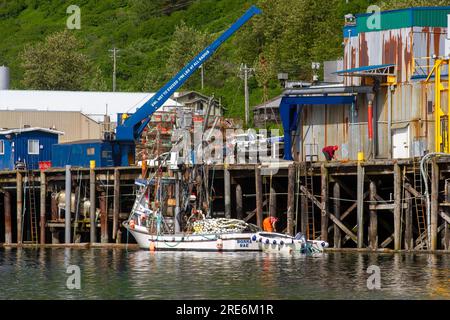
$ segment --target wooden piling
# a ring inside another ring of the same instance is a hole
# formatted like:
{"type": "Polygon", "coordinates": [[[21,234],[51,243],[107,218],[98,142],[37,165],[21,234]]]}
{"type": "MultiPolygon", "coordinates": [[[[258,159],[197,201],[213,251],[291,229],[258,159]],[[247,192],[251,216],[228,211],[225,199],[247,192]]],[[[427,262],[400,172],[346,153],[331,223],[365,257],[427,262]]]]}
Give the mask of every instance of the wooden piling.
{"type": "Polygon", "coordinates": [[[91,168],[90,171],[90,203],[90,243],[95,243],[97,242],[96,231],[97,227],[95,219],[96,217],[96,196],[95,198],[96,193],[95,172],[93,168],[91,168]]]}
{"type": "MultiPolygon", "coordinates": [[[[56,197],[52,196],[51,199],[51,220],[53,221],[57,221],[58,219],[58,205],[56,197]]],[[[56,228],[51,226],[50,231],[52,235],[52,244],[58,244],[60,243],[59,238],[60,231],[56,228]]]]}
{"type": "MultiPolygon", "coordinates": [[[[334,214],[337,219],[341,219],[341,202],[340,200],[341,196],[340,187],[339,183],[335,182],[333,188],[334,208],[334,214]]],[[[334,248],[341,248],[342,243],[341,239],[342,239],[341,235],[341,231],[339,227],[335,224],[334,225],[334,248]]]]}
{"type": "Polygon", "coordinates": [[[358,163],[357,168],[357,223],[358,227],[357,232],[357,248],[363,248],[364,244],[364,215],[363,217],[364,209],[364,169],[360,163],[358,163]]]}
{"type": "MultiPolygon", "coordinates": [[[[377,211],[373,209],[370,212],[369,236],[369,245],[372,250],[374,250],[378,249],[378,236],[377,223],[378,225],[377,216],[377,211]]],[[[377,201],[376,198],[377,191],[376,189],[376,185],[374,181],[370,181],[369,190],[370,199],[370,203],[371,205],[375,205],[377,201]]]]}
{"type": "Polygon", "coordinates": [[[225,218],[231,218],[231,178],[230,171],[225,166],[224,171],[224,202],[225,214],[225,218]]]}
{"type": "Polygon", "coordinates": [[[17,242],[18,244],[22,244],[22,238],[23,240],[22,233],[22,222],[23,200],[23,177],[21,173],[22,172],[17,171],[16,176],[16,183],[17,205],[16,209],[17,217],[17,242]]]}
{"type": "Polygon", "coordinates": [[[291,235],[292,237],[294,234],[294,222],[295,200],[295,178],[296,172],[295,167],[294,165],[290,165],[288,169],[288,187],[287,220],[287,234],[291,235]]]}
{"type": "Polygon", "coordinates": [[[395,203],[394,212],[394,250],[401,250],[401,219],[402,203],[401,199],[402,193],[402,186],[401,169],[397,162],[394,166],[394,205],[395,203]]]}
{"type": "Polygon", "coordinates": [[[255,177],[256,197],[256,210],[257,226],[262,227],[263,217],[263,196],[262,191],[263,193],[262,186],[262,182],[261,169],[257,166],[255,166],[255,177]]]}
{"type": "Polygon", "coordinates": [[[269,200],[269,215],[272,217],[276,217],[277,215],[277,206],[276,195],[276,191],[271,185],[270,189],[269,200]]]}
{"type": "Polygon", "coordinates": [[[117,232],[119,228],[119,224],[120,202],[120,173],[117,167],[114,171],[114,189],[113,210],[113,225],[112,238],[115,240],[117,237],[117,232]]]}
{"type": "Polygon", "coordinates": [[[437,250],[437,228],[439,205],[438,201],[439,191],[439,168],[435,158],[433,158],[432,163],[432,167],[431,190],[431,216],[430,227],[431,231],[430,242],[430,250],[437,250]]]}
{"type": "Polygon", "coordinates": [[[301,232],[305,235],[307,234],[308,226],[308,200],[306,195],[302,193],[300,198],[301,204],[301,210],[300,214],[301,224],[301,229],[300,227],[301,232]]]}
{"type": "MultiPolygon", "coordinates": [[[[445,230],[444,228],[444,249],[446,250],[450,250],[450,225],[446,220],[444,223],[445,230]]],[[[450,181],[448,180],[446,180],[445,185],[445,198],[447,203],[450,203],[450,181]]],[[[450,216],[450,207],[446,207],[445,210],[446,214],[450,216]]]]}
{"type": "Polygon", "coordinates": [[[413,250],[414,248],[413,235],[412,221],[413,223],[413,216],[412,207],[413,203],[412,199],[412,195],[409,191],[405,190],[405,200],[407,204],[407,207],[405,213],[405,242],[404,247],[405,245],[405,250],[413,250]]]}
{"type": "Polygon", "coordinates": [[[5,243],[8,244],[12,244],[12,232],[11,211],[11,194],[9,191],[5,191],[4,194],[4,204],[5,224],[5,243]]]}
{"type": "Polygon", "coordinates": [[[45,242],[46,220],[46,197],[47,189],[46,176],[45,174],[42,170],[40,173],[40,244],[43,245],[47,242],[45,242]]]}
{"type": "Polygon", "coordinates": [[[321,167],[321,202],[322,206],[321,215],[321,240],[326,241],[328,241],[328,225],[329,221],[327,211],[328,213],[328,205],[329,201],[328,197],[329,191],[329,182],[328,171],[324,164],[321,167]]]}
{"type": "Polygon", "coordinates": [[[107,243],[109,242],[108,235],[108,215],[106,203],[106,192],[102,190],[99,201],[100,207],[100,215],[101,235],[101,243],[107,243]]]}
{"type": "Polygon", "coordinates": [[[237,219],[243,220],[242,219],[244,218],[243,211],[243,195],[241,186],[238,184],[236,187],[236,209],[237,219]]]}
{"type": "Polygon", "coordinates": [[[71,189],[72,185],[71,172],[71,167],[70,165],[66,165],[65,175],[65,239],[64,237],[66,245],[71,243],[71,193],[72,193],[71,189]]]}

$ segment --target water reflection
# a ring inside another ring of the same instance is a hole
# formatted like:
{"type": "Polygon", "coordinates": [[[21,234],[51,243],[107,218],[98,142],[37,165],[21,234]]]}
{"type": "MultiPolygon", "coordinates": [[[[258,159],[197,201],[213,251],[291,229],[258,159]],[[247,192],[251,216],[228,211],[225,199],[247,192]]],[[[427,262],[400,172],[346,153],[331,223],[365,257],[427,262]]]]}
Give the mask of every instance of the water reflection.
{"type": "Polygon", "coordinates": [[[81,250],[77,249],[0,249],[0,289],[0,299],[393,299],[450,299],[450,255],[330,253],[312,256],[253,253],[205,253],[183,252],[159,252],[98,249],[81,250]],[[66,272],[68,265],[79,265],[81,269],[82,290],[70,290],[65,286],[69,276],[66,272]],[[368,290],[366,269],[371,265],[378,265],[381,271],[381,290],[368,290]]]}

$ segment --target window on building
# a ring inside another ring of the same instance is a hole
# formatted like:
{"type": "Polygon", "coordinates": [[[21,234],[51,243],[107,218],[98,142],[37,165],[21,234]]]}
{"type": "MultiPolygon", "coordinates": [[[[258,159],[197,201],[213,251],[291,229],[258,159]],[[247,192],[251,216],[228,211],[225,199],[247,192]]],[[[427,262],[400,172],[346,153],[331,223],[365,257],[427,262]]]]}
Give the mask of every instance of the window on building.
{"type": "Polygon", "coordinates": [[[38,155],[39,153],[39,140],[28,140],[28,154],[33,155],[38,155]]]}
{"type": "Polygon", "coordinates": [[[95,155],[95,148],[88,148],[87,151],[87,155],[95,155]]]}
{"type": "Polygon", "coordinates": [[[4,140],[0,140],[0,155],[4,155],[5,152],[4,147],[4,140]]]}

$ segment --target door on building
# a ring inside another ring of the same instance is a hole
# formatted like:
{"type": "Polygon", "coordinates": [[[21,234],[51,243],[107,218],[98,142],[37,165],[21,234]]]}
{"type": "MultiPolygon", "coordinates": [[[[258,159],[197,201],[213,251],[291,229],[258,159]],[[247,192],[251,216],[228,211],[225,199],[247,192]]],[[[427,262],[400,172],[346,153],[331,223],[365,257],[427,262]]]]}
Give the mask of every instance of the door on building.
{"type": "Polygon", "coordinates": [[[393,158],[396,159],[403,159],[410,158],[410,142],[409,125],[402,127],[393,128],[393,137],[392,141],[393,147],[393,158]]]}

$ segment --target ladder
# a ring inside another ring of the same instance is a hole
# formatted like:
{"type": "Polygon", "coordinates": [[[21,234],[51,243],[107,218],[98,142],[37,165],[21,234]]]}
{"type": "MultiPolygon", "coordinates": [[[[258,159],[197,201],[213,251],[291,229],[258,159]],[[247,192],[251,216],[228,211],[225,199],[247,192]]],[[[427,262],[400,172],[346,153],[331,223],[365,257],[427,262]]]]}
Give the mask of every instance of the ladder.
{"type": "Polygon", "coordinates": [[[28,191],[29,199],[29,205],[30,221],[31,239],[30,239],[32,243],[38,243],[38,226],[36,208],[36,200],[35,187],[34,176],[32,171],[29,171],[27,177],[28,185],[29,193],[28,191]]]}
{"type": "Polygon", "coordinates": [[[426,222],[425,209],[425,205],[423,197],[423,181],[422,176],[420,170],[420,158],[415,158],[413,163],[414,179],[414,189],[422,195],[421,197],[415,197],[414,199],[416,211],[416,215],[418,230],[418,237],[415,242],[416,248],[426,250],[428,247],[427,226],[426,222]]]}

